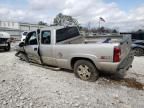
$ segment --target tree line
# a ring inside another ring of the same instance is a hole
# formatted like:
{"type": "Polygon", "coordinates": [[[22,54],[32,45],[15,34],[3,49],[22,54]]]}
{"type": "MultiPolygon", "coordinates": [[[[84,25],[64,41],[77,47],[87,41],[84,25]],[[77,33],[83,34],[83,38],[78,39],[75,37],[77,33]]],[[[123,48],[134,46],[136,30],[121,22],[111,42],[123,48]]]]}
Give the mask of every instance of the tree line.
{"type": "MultiPolygon", "coordinates": [[[[105,27],[101,26],[103,27],[96,27],[98,28],[91,26],[91,24],[89,21],[88,24],[85,26],[81,26],[78,21],[78,20],[72,17],[72,16],[61,14],[63,13],[60,13],[57,15],[56,16],[53,20],[53,24],[50,24],[49,26],[54,25],[66,26],[71,25],[75,25],[82,31],[96,33],[118,33],[119,31],[119,30],[115,28],[113,29],[105,27]]],[[[40,21],[37,23],[40,25],[47,25],[48,26],[48,24],[46,22],[40,21]]],[[[133,31],[136,32],[144,32],[144,31],[140,29],[137,31],[133,31]]]]}

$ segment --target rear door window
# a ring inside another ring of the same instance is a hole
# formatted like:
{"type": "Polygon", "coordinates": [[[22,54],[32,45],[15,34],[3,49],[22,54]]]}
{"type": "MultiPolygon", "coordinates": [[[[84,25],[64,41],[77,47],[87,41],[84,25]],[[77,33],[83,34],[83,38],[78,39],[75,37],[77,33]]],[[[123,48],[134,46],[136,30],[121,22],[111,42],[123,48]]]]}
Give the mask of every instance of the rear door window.
{"type": "Polygon", "coordinates": [[[49,31],[42,31],[41,34],[41,43],[44,44],[51,44],[51,32],[49,31]]]}

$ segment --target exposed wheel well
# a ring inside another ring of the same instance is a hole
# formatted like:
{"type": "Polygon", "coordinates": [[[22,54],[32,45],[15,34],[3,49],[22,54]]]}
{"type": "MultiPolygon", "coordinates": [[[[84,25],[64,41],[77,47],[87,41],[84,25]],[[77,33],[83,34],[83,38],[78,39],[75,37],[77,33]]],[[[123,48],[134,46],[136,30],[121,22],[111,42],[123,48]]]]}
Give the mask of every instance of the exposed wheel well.
{"type": "Polygon", "coordinates": [[[71,62],[71,66],[73,70],[74,68],[74,64],[77,62],[75,61],[82,60],[86,60],[90,62],[95,66],[94,62],[90,59],[89,58],[79,57],[74,57],[76,58],[72,58],[71,62]]]}

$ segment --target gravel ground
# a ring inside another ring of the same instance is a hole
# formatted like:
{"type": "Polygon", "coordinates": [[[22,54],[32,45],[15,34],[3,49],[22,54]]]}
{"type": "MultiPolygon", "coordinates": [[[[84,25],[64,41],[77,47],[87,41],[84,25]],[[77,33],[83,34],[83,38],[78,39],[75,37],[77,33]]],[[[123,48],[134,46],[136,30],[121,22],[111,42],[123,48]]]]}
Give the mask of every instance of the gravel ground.
{"type": "Polygon", "coordinates": [[[68,71],[61,70],[57,71],[52,70],[41,67],[35,66],[19,60],[18,58],[14,56],[15,50],[10,52],[0,52],[0,108],[17,108],[15,107],[24,108],[97,108],[144,108],[144,72],[143,68],[144,64],[144,57],[136,57],[133,64],[133,68],[128,71],[124,79],[119,81],[111,79],[107,76],[102,76],[95,82],[89,82],[83,81],[75,77],[74,74],[68,71]]]}

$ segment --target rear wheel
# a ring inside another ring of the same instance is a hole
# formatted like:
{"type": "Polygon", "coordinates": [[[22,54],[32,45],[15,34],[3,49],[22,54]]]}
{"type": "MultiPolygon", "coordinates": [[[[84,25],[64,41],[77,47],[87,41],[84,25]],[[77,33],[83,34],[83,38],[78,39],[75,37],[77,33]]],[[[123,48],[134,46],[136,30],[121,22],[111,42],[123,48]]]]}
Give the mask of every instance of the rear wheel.
{"type": "Polygon", "coordinates": [[[141,48],[135,48],[133,49],[134,53],[135,56],[140,56],[144,55],[144,50],[141,48]]]}
{"type": "Polygon", "coordinates": [[[97,80],[99,76],[99,74],[95,66],[94,65],[94,64],[87,60],[78,60],[74,65],[74,72],[77,77],[85,81],[91,81],[92,82],[97,80]]]}

